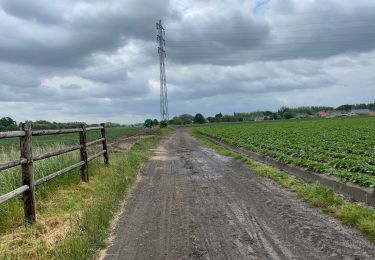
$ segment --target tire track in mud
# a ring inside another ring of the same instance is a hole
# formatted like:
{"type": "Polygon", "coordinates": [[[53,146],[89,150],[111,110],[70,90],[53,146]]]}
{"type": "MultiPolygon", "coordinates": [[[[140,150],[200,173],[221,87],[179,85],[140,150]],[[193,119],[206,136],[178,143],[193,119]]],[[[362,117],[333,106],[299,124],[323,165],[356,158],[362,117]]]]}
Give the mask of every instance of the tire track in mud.
{"type": "Polygon", "coordinates": [[[252,173],[235,160],[222,156],[200,144],[192,138],[188,131],[178,129],[154,151],[154,155],[141,171],[140,181],[128,200],[115,231],[115,239],[107,251],[106,259],[375,259],[375,246],[369,242],[357,231],[343,226],[334,219],[301,201],[291,192],[282,188],[270,180],[252,173]]]}

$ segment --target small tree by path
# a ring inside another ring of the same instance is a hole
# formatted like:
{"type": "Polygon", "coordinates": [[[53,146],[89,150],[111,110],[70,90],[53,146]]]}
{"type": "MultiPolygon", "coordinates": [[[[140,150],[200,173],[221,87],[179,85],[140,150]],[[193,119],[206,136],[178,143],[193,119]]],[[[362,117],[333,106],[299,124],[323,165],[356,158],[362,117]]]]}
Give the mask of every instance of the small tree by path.
{"type": "Polygon", "coordinates": [[[205,123],[205,119],[203,115],[199,113],[197,113],[194,118],[194,123],[202,124],[205,123]]]}

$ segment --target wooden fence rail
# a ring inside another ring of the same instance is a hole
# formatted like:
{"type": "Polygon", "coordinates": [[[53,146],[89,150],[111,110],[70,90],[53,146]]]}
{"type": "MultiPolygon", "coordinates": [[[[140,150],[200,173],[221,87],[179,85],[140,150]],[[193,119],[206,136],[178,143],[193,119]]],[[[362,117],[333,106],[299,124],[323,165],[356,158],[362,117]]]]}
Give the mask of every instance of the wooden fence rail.
{"type": "Polygon", "coordinates": [[[106,128],[104,123],[97,127],[91,127],[87,128],[82,124],[76,129],[44,130],[32,131],[30,123],[20,123],[20,131],[0,132],[0,139],[5,138],[10,138],[19,137],[20,141],[20,158],[12,161],[0,164],[0,172],[20,165],[22,174],[22,186],[6,194],[0,196],[0,204],[1,204],[19,195],[23,194],[23,199],[25,219],[26,223],[35,223],[36,219],[36,210],[35,187],[66,173],[80,167],[82,180],[85,182],[89,182],[88,162],[97,158],[103,155],[105,164],[109,164],[109,157],[107,147],[106,128]],[[80,144],[74,146],[61,149],[57,151],[49,152],[36,156],[32,156],[32,136],[39,136],[65,134],[67,133],[78,133],[80,144]],[[80,150],[80,161],[75,164],[48,175],[36,180],[34,179],[33,166],[34,168],[33,162],[68,153],[76,150],[80,150]],[[93,130],[100,130],[101,138],[93,141],[87,142],[86,135],[87,131],[91,131],[93,130]],[[97,144],[101,144],[103,150],[89,157],[87,154],[87,147],[97,144]]]}

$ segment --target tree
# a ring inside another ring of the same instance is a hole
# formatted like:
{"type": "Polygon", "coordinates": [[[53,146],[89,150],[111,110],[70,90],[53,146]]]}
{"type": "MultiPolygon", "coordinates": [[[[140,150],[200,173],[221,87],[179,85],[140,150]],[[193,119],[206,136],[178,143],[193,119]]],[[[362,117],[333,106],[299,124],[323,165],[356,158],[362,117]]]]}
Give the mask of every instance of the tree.
{"type": "Polygon", "coordinates": [[[277,120],[278,118],[278,114],[277,113],[273,113],[272,116],[273,120],[277,120]]]}
{"type": "Polygon", "coordinates": [[[290,112],[285,112],[283,115],[284,118],[286,119],[290,119],[294,117],[294,114],[290,112]]]}
{"type": "Polygon", "coordinates": [[[271,111],[264,111],[264,115],[267,116],[272,116],[273,112],[271,111]]]}
{"type": "Polygon", "coordinates": [[[208,122],[212,123],[215,122],[215,118],[213,117],[209,117],[207,118],[208,122]]]}
{"type": "Polygon", "coordinates": [[[154,119],[153,122],[154,127],[155,126],[159,125],[159,123],[157,119],[154,119]]]}
{"type": "Polygon", "coordinates": [[[280,118],[289,119],[290,119],[294,117],[295,115],[292,109],[287,107],[282,107],[278,110],[278,114],[282,117],[280,118]]]}
{"type": "Polygon", "coordinates": [[[193,118],[194,118],[192,115],[188,114],[184,114],[180,116],[182,124],[191,124],[193,122],[193,118]]]}
{"type": "Polygon", "coordinates": [[[16,120],[15,122],[12,118],[8,117],[4,117],[0,119],[0,130],[15,130],[17,129],[17,125],[16,120]]]}
{"type": "Polygon", "coordinates": [[[215,118],[222,118],[223,116],[221,112],[220,113],[215,115],[215,118]]]}
{"type": "Polygon", "coordinates": [[[203,115],[199,113],[197,113],[194,118],[194,123],[202,124],[205,123],[205,119],[203,115]]]}
{"type": "Polygon", "coordinates": [[[352,105],[346,104],[344,105],[342,105],[336,108],[336,110],[343,111],[348,111],[352,110],[352,105]]]}
{"type": "Polygon", "coordinates": [[[174,123],[172,124],[178,125],[191,124],[193,121],[194,117],[192,115],[188,114],[181,114],[183,115],[173,117],[173,119],[171,121],[174,123]]]}

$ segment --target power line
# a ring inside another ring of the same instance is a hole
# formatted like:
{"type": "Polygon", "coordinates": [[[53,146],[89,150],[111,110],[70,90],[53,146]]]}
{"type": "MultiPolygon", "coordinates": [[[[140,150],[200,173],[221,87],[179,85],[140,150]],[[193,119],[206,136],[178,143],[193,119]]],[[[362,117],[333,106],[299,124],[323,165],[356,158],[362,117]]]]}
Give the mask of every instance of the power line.
{"type": "Polygon", "coordinates": [[[165,30],[162,25],[162,21],[160,19],[158,23],[156,23],[156,27],[158,31],[157,39],[158,45],[158,49],[160,68],[160,106],[161,120],[166,121],[170,120],[169,119],[168,105],[167,92],[166,80],[165,67],[164,60],[166,56],[166,53],[164,49],[165,43],[164,34],[165,36],[165,30]]]}

